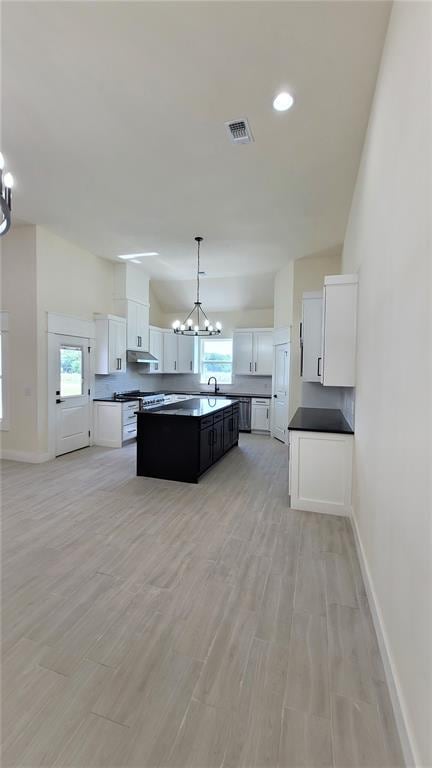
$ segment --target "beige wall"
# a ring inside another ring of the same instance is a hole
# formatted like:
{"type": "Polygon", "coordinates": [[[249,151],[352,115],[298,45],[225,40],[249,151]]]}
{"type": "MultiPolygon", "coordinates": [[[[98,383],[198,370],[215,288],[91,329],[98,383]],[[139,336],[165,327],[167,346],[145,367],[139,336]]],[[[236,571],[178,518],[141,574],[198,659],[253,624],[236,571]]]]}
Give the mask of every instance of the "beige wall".
{"type": "Polygon", "coordinates": [[[394,3],[345,241],[342,266],[345,272],[359,271],[358,357],[357,366],[354,515],[416,765],[432,766],[432,604],[431,395],[432,391],[431,372],[431,134],[431,52],[432,8],[430,3],[394,3]]]}
{"type": "Polygon", "coordinates": [[[36,287],[36,231],[34,226],[22,226],[13,228],[1,242],[1,309],[9,312],[9,335],[7,372],[8,378],[8,393],[9,429],[0,433],[3,451],[22,451],[29,455],[35,454],[38,449],[37,378],[36,287]]]}
{"type": "Polygon", "coordinates": [[[294,414],[296,410],[302,403],[300,369],[300,346],[299,337],[302,312],[302,298],[304,292],[322,290],[325,276],[328,275],[341,273],[341,251],[343,247],[339,246],[324,252],[299,259],[294,262],[292,312],[291,354],[290,375],[290,417],[294,414]]]}
{"type": "Polygon", "coordinates": [[[274,328],[290,327],[292,323],[293,301],[294,262],[290,261],[287,265],[276,273],[274,285],[274,328]]]}

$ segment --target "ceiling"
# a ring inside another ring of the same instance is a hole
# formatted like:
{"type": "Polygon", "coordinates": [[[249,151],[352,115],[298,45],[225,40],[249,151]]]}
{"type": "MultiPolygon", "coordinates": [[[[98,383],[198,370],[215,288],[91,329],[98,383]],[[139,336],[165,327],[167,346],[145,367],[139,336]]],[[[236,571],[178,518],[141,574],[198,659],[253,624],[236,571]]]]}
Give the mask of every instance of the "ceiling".
{"type": "Polygon", "coordinates": [[[21,220],[40,224],[102,257],[113,258],[120,253],[156,251],[161,255],[144,259],[146,271],[167,290],[175,291],[174,281],[183,280],[192,299],[195,268],[195,234],[203,235],[202,267],[207,273],[207,285],[219,291],[235,276],[244,297],[267,293],[270,276],[290,259],[327,249],[343,239],[390,8],[382,2],[246,2],[2,2],[3,150],[16,179],[14,215],[21,220]],[[256,141],[249,145],[231,145],[224,121],[247,117],[256,141]],[[284,114],[272,110],[272,100],[280,89],[289,89],[295,98],[294,108],[284,114]]]}

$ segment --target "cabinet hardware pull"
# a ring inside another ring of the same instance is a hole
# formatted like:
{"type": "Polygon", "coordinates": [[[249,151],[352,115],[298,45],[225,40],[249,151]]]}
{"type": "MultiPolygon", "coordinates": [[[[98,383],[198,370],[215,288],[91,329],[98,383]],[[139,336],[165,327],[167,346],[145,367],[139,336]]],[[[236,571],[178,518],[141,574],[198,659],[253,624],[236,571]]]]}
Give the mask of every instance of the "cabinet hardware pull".
{"type": "Polygon", "coordinates": [[[177,367],[177,363],[175,360],[174,362],[174,369],[175,371],[177,367]]]}
{"type": "Polygon", "coordinates": [[[267,416],[266,417],[268,421],[269,418],[269,410],[267,407],[267,416]]]}
{"type": "Polygon", "coordinates": [[[257,370],[257,363],[255,362],[254,366],[255,368],[255,373],[257,370]]]}
{"type": "Polygon", "coordinates": [[[299,331],[300,340],[302,340],[302,322],[300,322],[299,331]]]}
{"type": "Polygon", "coordinates": [[[301,343],[300,346],[300,375],[302,378],[303,374],[303,343],[301,343]]]}
{"type": "Polygon", "coordinates": [[[193,368],[193,364],[191,360],[190,362],[190,368],[191,372],[193,368]]]}
{"type": "Polygon", "coordinates": [[[320,377],[321,375],[320,369],[320,365],[322,358],[323,357],[318,357],[317,362],[317,376],[320,377]]]}
{"type": "Polygon", "coordinates": [[[252,371],[252,364],[250,361],[250,371],[252,371]]]}

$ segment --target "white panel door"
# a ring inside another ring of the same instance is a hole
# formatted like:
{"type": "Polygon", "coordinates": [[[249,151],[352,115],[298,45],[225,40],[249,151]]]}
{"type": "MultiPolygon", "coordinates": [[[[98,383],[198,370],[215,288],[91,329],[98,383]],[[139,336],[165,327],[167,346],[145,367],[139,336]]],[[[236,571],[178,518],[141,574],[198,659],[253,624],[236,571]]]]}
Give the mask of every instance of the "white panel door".
{"type": "Polygon", "coordinates": [[[320,373],[322,358],[322,308],[323,302],[322,293],[318,293],[314,294],[310,293],[303,296],[302,309],[302,330],[301,337],[302,341],[301,362],[301,372],[302,380],[306,382],[320,382],[321,378],[320,373]]]}
{"type": "Polygon", "coordinates": [[[77,337],[63,336],[58,336],[56,340],[57,345],[56,356],[56,456],[88,446],[90,442],[90,400],[89,389],[90,363],[89,340],[77,337]]]}
{"type": "Polygon", "coordinates": [[[233,361],[234,373],[238,375],[253,375],[253,332],[235,332],[233,335],[233,361]]]}
{"type": "Polygon", "coordinates": [[[274,388],[271,427],[271,432],[274,437],[286,443],[288,440],[288,421],[289,405],[288,401],[289,383],[289,344],[282,344],[274,346],[274,377],[273,384],[274,388]]]}
{"type": "Polygon", "coordinates": [[[189,336],[184,336],[178,335],[178,373],[193,373],[194,369],[194,357],[195,337],[189,336]]]}
{"type": "Polygon", "coordinates": [[[260,331],[253,334],[254,352],[253,369],[253,373],[257,375],[271,376],[273,371],[273,331],[260,331]]]}
{"type": "Polygon", "coordinates": [[[172,331],[168,331],[164,333],[163,348],[163,367],[164,373],[178,373],[178,359],[177,361],[178,353],[178,336],[172,331]]]}

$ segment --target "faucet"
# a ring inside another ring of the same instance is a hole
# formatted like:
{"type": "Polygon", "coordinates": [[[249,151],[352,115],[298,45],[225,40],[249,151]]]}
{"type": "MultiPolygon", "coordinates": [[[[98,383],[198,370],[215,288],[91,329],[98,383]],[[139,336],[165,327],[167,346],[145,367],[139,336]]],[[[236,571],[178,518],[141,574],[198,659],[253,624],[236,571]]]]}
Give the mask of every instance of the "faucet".
{"type": "Polygon", "coordinates": [[[213,378],[215,383],[214,386],[214,393],[216,394],[219,390],[220,389],[217,383],[217,380],[215,376],[211,376],[208,380],[208,386],[213,378]]]}

